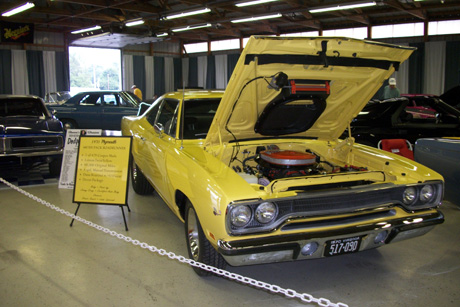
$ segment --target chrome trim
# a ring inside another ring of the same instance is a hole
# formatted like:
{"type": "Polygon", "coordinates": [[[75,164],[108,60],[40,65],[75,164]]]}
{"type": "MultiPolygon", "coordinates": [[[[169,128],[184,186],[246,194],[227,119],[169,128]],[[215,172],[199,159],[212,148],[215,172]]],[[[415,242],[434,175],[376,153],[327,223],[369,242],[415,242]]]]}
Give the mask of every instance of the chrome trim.
{"type": "Polygon", "coordinates": [[[347,238],[357,236],[362,236],[362,242],[359,251],[375,248],[395,242],[423,235],[428,232],[436,225],[444,222],[444,215],[439,211],[435,210],[431,210],[418,214],[405,213],[402,209],[398,209],[399,213],[396,217],[392,218],[362,221],[353,225],[343,225],[339,227],[321,227],[300,233],[288,234],[275,234],[255,238],[231,241],[218,240],[217,244],[219,253],[224,257],[229,264],[236,266],[252,264],[320,258],[324,257],[324,249],[326,241],[347,238]],[[311,242],[316,242],[319,246],[318,250],[311,255],[303,255],[299,252],[303,246],[311,242]],[[383,231],[390,232],[384,242],[375,242],[376,236],[383,231]],[[283,251],[291,251],[291,255],[290,259],[286,259],[285,254],[282,254],[283,251]],[[278,260],[275,255],[281,255],[278,260]],[[269,258],[265,255],[273,255],[269,258]]]}
{"type": "Polygon", "coordinates": [[[292,197],[260,200],[252,202],[249,201],[229,204],[227,208],[227,212],[231,211],[232,207],[240,205],[250,206],[253,212],[258,205],[263,202],[271,202],[278,206],[278,215],[273,222],[266,224],[259,223],[254,219],[244,227],[236,227],[231,224],[228,214],[226,217],[226,226],[228,234],[233,235],[240,235],[272,232],[280,228],[283,228],[286,223],[295,219],[302,219],[310,217],[330,217],[335,215],[356,214],[366,211],[384,207],[385,208],[399,207],[409,211],[413,211],[436,207],[440,205],[443,189],[443,185],[441,181],[423,182],[422,183],[405,185],[397,185],[390,183],[366,185],[333,190],[304,192],[292,197]],[[432,201],[424,203],[418,200],[414,204],[408,205],[404,204],[402,200],[403,191],[409,186],[415,186],[418,192],[425,184],[431,184],[435,186],[436,190],[436,196],[432,201]]]}

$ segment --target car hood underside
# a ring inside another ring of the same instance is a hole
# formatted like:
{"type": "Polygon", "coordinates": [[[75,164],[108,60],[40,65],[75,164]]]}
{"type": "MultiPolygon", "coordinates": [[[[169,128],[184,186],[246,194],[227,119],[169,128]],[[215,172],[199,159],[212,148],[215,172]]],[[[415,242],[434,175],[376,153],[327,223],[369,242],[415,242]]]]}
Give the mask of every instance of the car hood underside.
{"type": "Polygon", "coordinates": [[[328,140],[338,138],[352,120],[372,97],[382,84],[413,52],[413,48],[345,38],[329,37],[302,38],[252,37],[245,48],[234,70],[208,134],[206,143],[211,144],[267,137],[294,136],[328,140]]]}

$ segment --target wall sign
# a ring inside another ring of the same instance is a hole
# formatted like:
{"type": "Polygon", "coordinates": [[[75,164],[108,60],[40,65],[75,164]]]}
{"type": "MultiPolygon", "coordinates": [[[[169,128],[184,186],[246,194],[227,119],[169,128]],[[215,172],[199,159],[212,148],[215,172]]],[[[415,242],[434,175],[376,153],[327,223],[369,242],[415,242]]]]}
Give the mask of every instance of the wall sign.
{"type": "Polygon", "coordinates": [[[20,23],[2,22],[0,23],[1,31],[1,39],[0,37],[1,42],[29,43],[33,44],[34,40],[34,24],[24,23],[20,23]]]}

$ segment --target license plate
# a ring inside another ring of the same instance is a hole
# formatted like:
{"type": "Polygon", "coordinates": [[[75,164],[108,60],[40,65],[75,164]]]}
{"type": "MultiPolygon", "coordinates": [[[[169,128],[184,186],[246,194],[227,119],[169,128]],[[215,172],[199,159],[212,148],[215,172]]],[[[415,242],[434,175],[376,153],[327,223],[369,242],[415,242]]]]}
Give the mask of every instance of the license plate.
{"type": "Polygon", "coordinates": [[[324,253],[324,256],[329,257],[327,256],[332,256],[353,253],[359,251],[359,249],[361,241],[361,237],[357,236],[358,237],[354,237],[342,239],[338,239],[327,241],[324,253]]]}

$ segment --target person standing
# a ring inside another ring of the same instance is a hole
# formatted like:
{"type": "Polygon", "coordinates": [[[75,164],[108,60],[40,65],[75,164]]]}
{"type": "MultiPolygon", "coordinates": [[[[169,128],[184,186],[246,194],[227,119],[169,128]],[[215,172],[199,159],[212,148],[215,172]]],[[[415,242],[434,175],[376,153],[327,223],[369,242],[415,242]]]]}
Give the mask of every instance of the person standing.
{"type": "Polygon", "coordinates": [[[142,101],[142,91],[135,85],[133,85],[131,89],[132,89],[135,95],[142,101]]]}
{"type": "Polygon", "coordinates": [[[389,81],[389,85],[388,85],[384,88],[383,97],[384,100],[387,99],[400,97],[400,92],[399,90],[396,86],[396,79],[394,78],[390,78],[389,81]]]}

